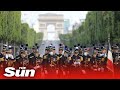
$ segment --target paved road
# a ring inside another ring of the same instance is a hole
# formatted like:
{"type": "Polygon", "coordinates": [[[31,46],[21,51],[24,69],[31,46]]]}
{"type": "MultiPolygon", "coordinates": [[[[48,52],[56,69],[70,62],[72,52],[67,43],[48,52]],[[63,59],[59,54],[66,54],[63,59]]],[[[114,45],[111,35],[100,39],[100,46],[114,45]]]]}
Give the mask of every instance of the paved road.
{"type": "Polygon", "coordinates": [[[60,41],[43,41],[41,45],[40,44],[39,52],[42,57],[44,55],[46,46],[48,46],[52,43],[55,47],[56,49],[56,53],[58,53],[58,52],[60,41]]]}

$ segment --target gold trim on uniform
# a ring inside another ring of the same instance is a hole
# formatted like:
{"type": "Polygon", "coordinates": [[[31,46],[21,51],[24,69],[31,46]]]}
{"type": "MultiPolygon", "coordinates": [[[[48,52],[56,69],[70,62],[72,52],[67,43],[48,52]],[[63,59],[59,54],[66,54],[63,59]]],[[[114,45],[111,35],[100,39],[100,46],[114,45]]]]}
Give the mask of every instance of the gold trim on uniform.
{"type": "Polygon", "coordinates": [[[58,55],[57,58],[58,61],[60,59],[58,55]]]}
{"type": "Polygon", "coordinates": [[[88,58],[88,61],[90,61],[90,58],[88,58]]]}
{"type": "Polygon", "coordinates": [[[68,57],[68,60],[71,60],[71,57],[68,57]]]}
{"type": "Polygon", "coordinates": [[[83,57],[81,55],[80,60],[81,61],[83,61],[83,57]]]}
{"type": "Polygon", "coordinates": [[[104,61],[105,59],[103,57],[101,61],[104,61]]]}
{"type": "Polygon", "coordinates": [[[43,59],[46,59],[48,57],[44,56],[43,55],[43,59]]]}
{"type": "Polygon", "coordinates": [[[0,61],[5,61],[4,58],[0,58],[0,61]]]}

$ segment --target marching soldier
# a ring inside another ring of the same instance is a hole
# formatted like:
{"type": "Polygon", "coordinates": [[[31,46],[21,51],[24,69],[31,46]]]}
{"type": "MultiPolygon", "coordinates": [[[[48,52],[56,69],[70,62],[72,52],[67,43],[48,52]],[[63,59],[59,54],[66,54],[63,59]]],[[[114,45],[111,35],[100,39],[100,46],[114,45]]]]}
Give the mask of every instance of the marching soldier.
{"type": "Polygon", "coordinates": [[[24,65],[24,60],[27,60],[26,54],[24,49],[23,45],[21,45],[19,55],[17,55],[15,59],[16,61],[15,66],[16,64],[16,68],[21,67],[25,66],[24,65]]]}
{"type": "Polygon", "coordinates": [[[24,57],[23,66],[26,66],[26,68],[29,64],[28,55],[28,45],[27,43],[24,47],[24,57]]]}
{"type": "Polygon", "coordinates": [[[68,47],[66,46],[64,54],[65,60],[65,67],[64,68],[67,75],[70,75],[71,74],[71,70],[73,62],[71,58],[72,58],[72,48],[68,49],[68,47]]]}
{"type": "Polygon", "coordinates": [[[115,72],[120,72],[119,67],[120,69],[120,54],[118,44],[114,45],[112,47],[112,52],[113,58],[114,68],[115,72]]]}
{"type": "Polygon", "coordinates": [[[84,50],[83,59],[82,65],[85,70],[89,72],[90,71],[91,63],[90,65],[91,57],[89,53],[89,49],[85,47],[87,46],[84,46],[84,50]]]}
{"type": "Polygon", "coordinates": [[[45,54],[43,55],[43,59],[42,63],[43,69],[42,71],[46,74],[48,74],[47,68],[48,69],[50,59],[49,61],[50,57],[49,50],[49,47],[46,47],[45,50],[45,54]]]}
{"type": "Polygon", "coordinates": [[[29,65],[33,67],[36,65],[36,55],[35,57],[36,47],[34,45],[32,48],[32,54],[31,52],[28,56],[29,61],[29,65]]]}
{"type": "Polygon", "coordinates": [[[55,66],[56,66],[57,62],[57,53],[54,51],[56,50],[54,45],[52,49],[53,55],[50,56],[52,56],[52,60],[51,64],[55,66]]]}
{"type": "Polygon", "coordinates": [[[100,48],[102,49],[101,60],[101,68],[104,68],[101,70],[106,71],[107,67],[106,69],[107,61],[107,49],[103,46],[100,48]]]}
{"type": "Polygon", "coordinates": [[[7,50],[6,49],[6,54],[7,66],[14,66],[15,60],[12,54],[12,48],[14,47],[9,46],[7,50]]]}
{"type": "Polygon", "coordinates": [[[62,76],[64,72],[62,71],[64,70],[63,67],[65,64],[65,58],[63,54],[63,48],[62,44],[59,44],[59,53],[57,57],[57,63],[58,73],[62,74],[62,76]]]}
{"type": "Polygon", "coordinates": [[[81,63],[82,59],[83,60],[82,56],[79,56],[79,51],[78,47],[75,47],[74,54],[72,57],[72,61],[74,66],[73,69],[74,70],[78,73],[81,72],[81,67],[80,69],[81,65],[80,67],[81,63]]]}
{"type": "Polygon", "coordinates": [[[5,60],[6,52],[4,48],[0,54],[0,65],[1,69],[2,67],[6,67],[6,61],[5,60]]]}
{"type": "Polygon", "coordinates": [[[55,74],[56,72],[57,59],[57,55],[55,51],[55,46],[50,46],[52,47],[49,47],[50,52],[49,53],[49,59],[48,57],[49,61],[49,70],[48,68],[49,72],[50,73],[55,74]]]}

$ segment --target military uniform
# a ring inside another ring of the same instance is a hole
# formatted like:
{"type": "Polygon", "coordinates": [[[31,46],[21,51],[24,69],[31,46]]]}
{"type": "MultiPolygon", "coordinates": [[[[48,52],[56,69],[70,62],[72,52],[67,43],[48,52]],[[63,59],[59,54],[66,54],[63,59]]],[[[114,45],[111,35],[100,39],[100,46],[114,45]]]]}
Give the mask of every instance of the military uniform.
{"type": "Polygon", "coordinates": [[[45,50],[46,51],[48,52],[44,54],[43,57],[42,65],[46,67],[49,63],[49,59],[48,61],[49,55],[49,48],[47,46],[45,50]]]}
{"type": "Polygon", "coordinates": [[[36,59],[37,61],[36,54],[38,48],[39,48],[37,43],[36,42],[35,46],[32,47],[32,51],[33,49],[32,54],[31,52],[28,56],[29,61],[29,65],[33,67],[36,66],[36,59]]]}
{"type": "Polygon", "coordinates": [[[65,56],[61,54],[58,54],[57,57],[58,63],[57,61],[58,66],[66,65],[65,64],[65,56]]]}
{"type": "Polygon", "coordinates": [[[15,63],[17,68],[18,67],[26,66],[26,62],[25,64],[26,60],[28,61],[27,54],[26,56],[25,50],[27,50],[22,47],[20,47],[20,51],[19,55],[18,55],[15,57],[16,63],[15,63]]]}
{"type": "Polygon", "coordinates": [[[73,57],[72,55],[73,64],[76,65],[80,65],[82,63],[80,62],[84,60],[83,59],[82,55],[79,54],[79,50],[76,46],[74,53],[73,57]]]}
{"type": "Polygon", "coordinates": [[[36,58],[35,53],[32,53],[28,55],[29,63],[30,65],[35,66],[36,64],[36,58]]]}
{"type": "Polygon", "coordinates": [[[16,61],[15,66],[18,67],[23,66],[23,59],[21,55],[17,55],[15,59],[16,61]]]}
{"type": "Polygon", "coordinates": [[[1,66],[0,67],[5,67],[6,66],[5,55],[4,56],[1,52],[0,55],[0,64],[1,66]]]}

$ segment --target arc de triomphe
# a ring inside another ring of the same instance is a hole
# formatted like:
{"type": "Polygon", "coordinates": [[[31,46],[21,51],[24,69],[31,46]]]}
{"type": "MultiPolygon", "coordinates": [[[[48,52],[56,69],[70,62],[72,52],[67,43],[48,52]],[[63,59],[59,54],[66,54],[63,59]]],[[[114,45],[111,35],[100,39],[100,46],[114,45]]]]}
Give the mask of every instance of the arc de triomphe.
{"type": "Polygon", "coordinates": [[[40,14],[39,16],[39,20],[38,18],[39,22],[39,28],[40,32],[43,32],[44,34],[43,40],[47,40],[48,38],[47,26],[51,24],[55,26],[55,40],[59,40],[59,34],[63,34],[64,32],[64,18],[62,14],[56,14],[49,13],[45,14],[40,14]]]}

